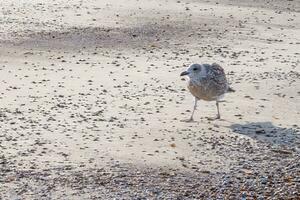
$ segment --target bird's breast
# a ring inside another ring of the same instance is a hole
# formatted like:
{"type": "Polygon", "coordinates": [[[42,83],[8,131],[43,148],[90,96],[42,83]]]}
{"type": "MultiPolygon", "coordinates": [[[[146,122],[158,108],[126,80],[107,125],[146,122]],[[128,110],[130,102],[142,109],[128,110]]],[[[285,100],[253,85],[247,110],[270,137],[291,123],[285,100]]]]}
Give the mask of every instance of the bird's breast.
{"type": "Polygon", "coordinates": [[[189,81],[188,84],[188,88],[192,95],[199,99],[205,100],[207,101],[211,101],[216,100],[216,96],[209,90],[211,89],[206,87],[208,86],[205,84],[197,83],[197,84],[192,81],[189,81]]]}

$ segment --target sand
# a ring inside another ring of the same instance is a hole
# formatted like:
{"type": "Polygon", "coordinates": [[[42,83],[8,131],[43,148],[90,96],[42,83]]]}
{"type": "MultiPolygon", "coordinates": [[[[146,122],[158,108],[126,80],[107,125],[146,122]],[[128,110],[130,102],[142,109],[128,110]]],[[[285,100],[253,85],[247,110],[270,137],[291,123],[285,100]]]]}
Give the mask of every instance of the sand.
{"type": "Polygon", "coordinates": [[[300,4],[299,0],[279,1],[213,0],[209,1],[183,0],[134,0],[102,1],[90,0],[83,1],[43,0],[17,1],[8,0],[0,2],[0,69],[1,75],[0,94],[0,199],[167,199],[264,198],[268,197],[294,199],[300,198],[300,103],[299,99],[300,93],[300,4]],[[186,80],[178,75],[191,63],[209,63],[216,62],[224,67],[230,84],[237,92],[225,95],[224,102],[220,104],[222,120],[209,120],[216,115],[215,102],[200,101],[192,123],[183,122],[190,116],[193,105],[193,98],[186,88],[186,80]]]}

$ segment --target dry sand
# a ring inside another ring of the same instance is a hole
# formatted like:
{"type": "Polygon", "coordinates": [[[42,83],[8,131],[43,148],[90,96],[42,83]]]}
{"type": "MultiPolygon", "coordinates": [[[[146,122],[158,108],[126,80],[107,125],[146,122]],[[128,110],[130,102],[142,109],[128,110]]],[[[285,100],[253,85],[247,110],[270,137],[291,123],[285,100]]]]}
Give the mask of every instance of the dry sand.
{"type": "Polygon", "coordinates": [[[5,0],[0,2],[0,68],[1,76],[0,93],[0,199],[206,199],[280,199],[300,199],[300,66],[300,0],[247,1],[243,0],[179,0],[120,0],[116,1],[78,0],[69,1],[59,0],[5,0]],[[181,122],[189,117],[193,104],[193,98],[186,89],[186,81],[178,75],[192,62],[205,63],[218,62],[225,68],[228,78],[236,92],[226,95],[225,101],[220,105],[222,120],[211,121],[207,119],[216,115],[215,103],[200,101],[195,116],[196,123],[181,122]]]}

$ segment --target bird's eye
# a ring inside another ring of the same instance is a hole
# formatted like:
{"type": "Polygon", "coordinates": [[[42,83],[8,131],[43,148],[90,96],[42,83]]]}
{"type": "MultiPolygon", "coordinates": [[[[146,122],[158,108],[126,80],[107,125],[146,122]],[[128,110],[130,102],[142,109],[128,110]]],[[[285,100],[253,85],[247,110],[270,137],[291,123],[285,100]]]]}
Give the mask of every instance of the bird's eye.
{"type": "Polygon", "coordinates": [[[198,68],[193,68],[193,71],[196,71],[197,69],[198,68]]]}

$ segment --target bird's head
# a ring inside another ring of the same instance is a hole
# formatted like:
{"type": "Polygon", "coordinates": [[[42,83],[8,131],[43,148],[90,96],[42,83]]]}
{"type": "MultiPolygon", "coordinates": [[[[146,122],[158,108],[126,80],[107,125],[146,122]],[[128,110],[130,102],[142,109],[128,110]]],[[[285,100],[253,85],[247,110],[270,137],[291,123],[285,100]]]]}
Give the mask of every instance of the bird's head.
{"type": "Polygon", "coordinates": [[[200,78],[203,74],[204,72],[205,74],[203,66],[200,64],[191,64],[187,69],[187,70],[181,73],[180,76],[186,76],[186,74],[189,78],[194,79],[194,78],[196,79],[200,78]]]}

